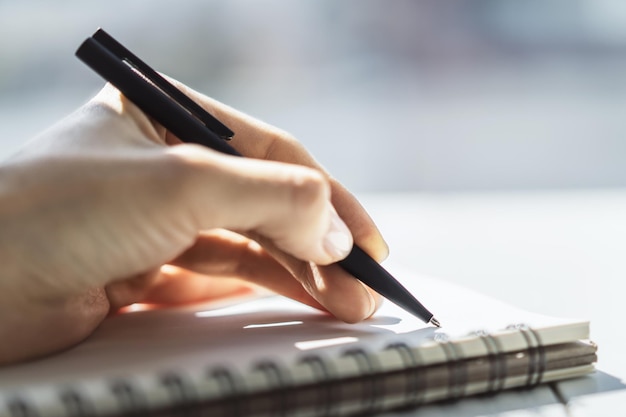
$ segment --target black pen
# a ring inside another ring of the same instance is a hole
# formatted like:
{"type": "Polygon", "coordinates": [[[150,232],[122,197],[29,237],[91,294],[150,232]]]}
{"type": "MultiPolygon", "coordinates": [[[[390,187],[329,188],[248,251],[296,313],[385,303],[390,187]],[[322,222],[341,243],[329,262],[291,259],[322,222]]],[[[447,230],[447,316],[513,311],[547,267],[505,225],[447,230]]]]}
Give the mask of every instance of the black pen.
{"type": "MultiPolygon", "coordinates": [[[[234,134],[231,130],[207,112],[191,99],[160,75],[102,29],[98,29],[91,37],[86,39],[76,52],[76,56],[119,90],[143,111],[152,117],[182,141],[200,144],[224,153],[237,156],[243,156],[227,142],[234,134]]],[[[412,294],[378,263],[355,244],[349,255],[337,263],[346,271],[375,291],[425,322],[440,327],[440,323],[412,294]]]]}

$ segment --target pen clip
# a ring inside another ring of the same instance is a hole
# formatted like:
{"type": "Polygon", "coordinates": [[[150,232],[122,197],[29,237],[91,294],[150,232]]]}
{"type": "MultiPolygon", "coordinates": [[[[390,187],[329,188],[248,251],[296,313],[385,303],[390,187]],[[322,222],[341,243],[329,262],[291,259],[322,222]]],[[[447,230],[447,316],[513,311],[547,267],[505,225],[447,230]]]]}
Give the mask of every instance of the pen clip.
{"type": "Polygon", "coordinates": [[[139,58],[102,29],[100,28],[90,37],[95,41],[129,66],[149,82],[158,88],[175,102],[191,114],[216,135],[222,139],[229,140],[234,136],[234,132],[210,114],[190,98],[139,58]]]}

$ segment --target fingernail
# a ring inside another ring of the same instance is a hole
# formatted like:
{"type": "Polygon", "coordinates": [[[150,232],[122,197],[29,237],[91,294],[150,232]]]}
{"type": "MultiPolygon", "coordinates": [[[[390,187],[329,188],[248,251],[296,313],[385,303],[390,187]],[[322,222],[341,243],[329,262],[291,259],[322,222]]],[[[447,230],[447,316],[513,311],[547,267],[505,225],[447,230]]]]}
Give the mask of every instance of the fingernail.
{"type": "Polygon", "coordinates": [[[353,240],[350,230],[348,228],[338,215],[333,207],[331,205],[330,212],[331,213],[330,220],[329,229],[323,241],[325,251],[334,259],[339,260],[344,258],[348,255],[352,248],[353,240]]]}

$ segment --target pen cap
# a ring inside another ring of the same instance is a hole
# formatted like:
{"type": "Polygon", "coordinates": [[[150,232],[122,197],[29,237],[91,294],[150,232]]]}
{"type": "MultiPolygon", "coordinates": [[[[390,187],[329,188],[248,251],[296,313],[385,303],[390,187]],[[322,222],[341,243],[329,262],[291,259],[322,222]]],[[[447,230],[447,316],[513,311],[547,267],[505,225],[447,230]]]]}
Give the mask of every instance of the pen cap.
{"type": "Polygon", "coordinates": [[[214,117],[189,97],[162,76],[142,60],[134,54],[105,31],[100,28],[91,37],[113,54],[124,61],[127,62],[142,73],[149,80],[174,100],[202,122],[211,131],[223,139],[228,140],[234,136],[234,132],[214,117]]]}
{"type": "Polygon", "coordinates": [[[187,110],[134,69],[108,50],[93,38],[87,38],[76,52],[76,56],[101,76],[115,86],[132,102],[184,142],[197,143],[208,147],[220,152],[237,156],[242,155],[193,116],[187,110]]]}

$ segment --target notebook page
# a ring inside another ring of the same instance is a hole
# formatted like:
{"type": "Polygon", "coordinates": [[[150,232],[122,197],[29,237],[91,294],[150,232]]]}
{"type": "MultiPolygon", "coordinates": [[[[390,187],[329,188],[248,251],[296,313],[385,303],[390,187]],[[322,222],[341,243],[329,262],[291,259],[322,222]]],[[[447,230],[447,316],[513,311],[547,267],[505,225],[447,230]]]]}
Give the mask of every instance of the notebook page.
{"type": "MultiPolygon", "coordinates": [[[[353,346],[363,346],[369,351],[376,351],[395,341],[410,340],[411,344],[428,346],[436,335],[444,335],[451,340],[461,340],[472,331],[481,330],[495,333],[511,324],[524,323],[537,329],[545,343],[588,338],[588,323],[584,321],[561,319],[529,313],[439,279],[393,271],[444,325],[440,330],[424,323],[387,301],[372,319],[356,324],[343,323],[324,313],[279,296],[268,297],[218,308],[210,304],[171,309],[132,312],[109,318],[82,344],[54,356],[23,364],[0,368],[0,389],[32,384],[64,383],[83,378],[108,378],[150,374],[218,365],[235,368],[244,368],[261,359],[288,361],[304,354],[333,355],[353,346]]],[[[476,337],[468,337],[468,352],[480,345],[472,344],[476,337]]],[[[440,354],[441,349],[433,349],[433,355],[440,354]]]]}

